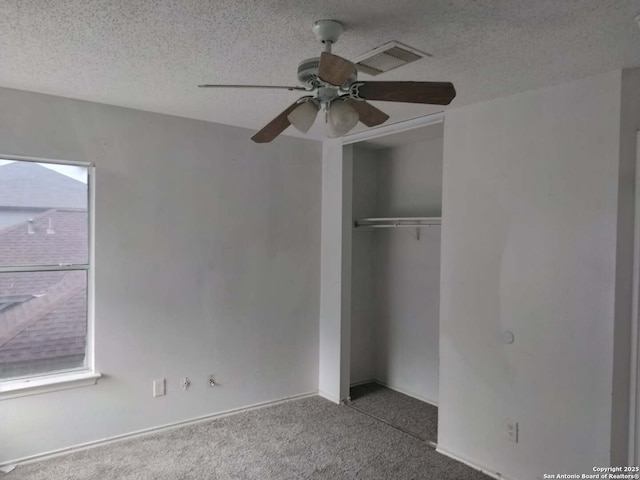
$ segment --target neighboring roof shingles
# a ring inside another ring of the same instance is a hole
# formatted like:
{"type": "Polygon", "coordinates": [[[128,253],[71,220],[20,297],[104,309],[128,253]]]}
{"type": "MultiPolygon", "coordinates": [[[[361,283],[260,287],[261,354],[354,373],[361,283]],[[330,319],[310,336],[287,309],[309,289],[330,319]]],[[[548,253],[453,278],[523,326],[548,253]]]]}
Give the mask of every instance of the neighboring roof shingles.
{"type": "Polygon", "coordinates": [[[0,230],[0,265],[10,266],[23,265],[57,265],[61,263],[80,264],[86,264],[88,259],[88,247],[87,243],[88,221],[87,211],[67,211],[49,210],[34,217],[30,227],[33,233],[29,233],[29,221],[20,223],[0,230]]]}
{"type": "MultiPolygon", "coordinates": [[[[64,271],[59,281],[50,285],[41,292],[34,292],[31,299],[13,305],[0,312],[0,348],[12,338],[21,332],[61,306],[78,292],[85,289],[86,276],[84,271],[64,271]]],[[[41,282],[43,277],[47,279],[46,272],[27,273],[41,282]]]]}
{"type": "Polygon", "coordinates": [[[27,301],[0,312],[0,363],[40,359],[84,353],[84,347],[86,328],[86,279],[84,271],[64,272],[62,280],[48,288],[46,292],[27,301]]]}

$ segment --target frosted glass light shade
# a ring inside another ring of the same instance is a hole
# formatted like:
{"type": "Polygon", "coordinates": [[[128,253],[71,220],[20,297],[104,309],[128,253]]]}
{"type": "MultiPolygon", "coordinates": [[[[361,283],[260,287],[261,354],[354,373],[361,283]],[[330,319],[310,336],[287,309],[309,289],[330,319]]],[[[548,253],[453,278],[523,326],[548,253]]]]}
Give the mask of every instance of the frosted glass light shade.
{"type": "Polygon", "coordinates": [[[349,132],[356,125],[359,120],[359,116],[356,110],[349,104],[341,100],[334,100],[330,106],[328,117],[328,135],[331,137],[339,137],[349,132]]]}
{"type": "Polygon", "coordinates": [[[326,124],[327,137],[332,138],[336,138],[341,137],[347,133],[349,131],[340,130],[336,129],[336,128],[333,123],[329,119],[326,124]]]}
{"type": "Polygon", "coordinates": [[[298,130],[303,133],[307,133],[315,121],[318,111],[317,106],[312,102],[308,101],[302,103],[287,116],[287,118],[292,125],[298,130]]]}

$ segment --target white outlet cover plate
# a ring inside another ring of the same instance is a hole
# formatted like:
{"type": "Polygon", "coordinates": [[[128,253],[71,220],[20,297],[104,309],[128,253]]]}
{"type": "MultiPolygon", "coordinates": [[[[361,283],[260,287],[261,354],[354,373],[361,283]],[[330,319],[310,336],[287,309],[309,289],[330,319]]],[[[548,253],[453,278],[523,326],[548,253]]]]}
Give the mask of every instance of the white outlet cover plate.
{"type": "Polygon", "coordinates": [[[165,383],[165,379],[158,379],[153,381],[153,396],[155,397],[164,396],[166,393],[165,383]]]}
{"type": "Polygon", "coordinates": [[[506,429],[507,439],[512,442],[517,443],[518,441],[518,422],[511,420],[507,419],[506,422],[506,429]]]}

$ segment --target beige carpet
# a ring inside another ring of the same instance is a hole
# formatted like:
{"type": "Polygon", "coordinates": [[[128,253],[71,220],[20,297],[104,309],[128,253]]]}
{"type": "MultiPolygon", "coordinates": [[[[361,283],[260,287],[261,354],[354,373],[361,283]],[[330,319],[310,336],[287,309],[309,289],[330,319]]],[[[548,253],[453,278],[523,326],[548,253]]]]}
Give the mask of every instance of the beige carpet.
{"type": "Polygon", "coordinates": [[[311,397],[229,416],[194,425],[115,443],[35,463],[19,466],[10,474],[0,474],[0,480],[108,480],[165,480],[192,479],[205,480],[248,479],[256,480],[347,479],[378,480],[388,479],[489,480],[487,476],[437,453],[424,442],[346,406],[340,406],[318,397],[311,397]]]}

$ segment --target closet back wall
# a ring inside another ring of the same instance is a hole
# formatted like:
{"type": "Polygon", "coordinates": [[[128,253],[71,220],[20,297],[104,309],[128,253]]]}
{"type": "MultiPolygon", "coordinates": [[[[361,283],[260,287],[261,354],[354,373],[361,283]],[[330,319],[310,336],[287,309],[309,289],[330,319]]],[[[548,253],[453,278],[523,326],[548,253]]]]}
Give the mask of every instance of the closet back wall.
{"type": "MultiPolygon", "coordinates": [[[[373,379],[418,398],[438,404],[438,370],[440,227],[429,227],[420,230],[420,241],[413,237],[415,231],[407,229],[373,230],[355,230],[353,235],[351,370],[352,384],[373,379]]],[[[354,217],[440,216],[442,176],[442,137],[392,148],[373,150],[360,147],[354,148],[354,164],[353,211],[354,217]]]]}

